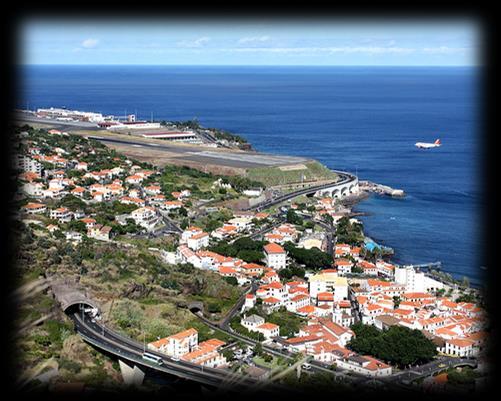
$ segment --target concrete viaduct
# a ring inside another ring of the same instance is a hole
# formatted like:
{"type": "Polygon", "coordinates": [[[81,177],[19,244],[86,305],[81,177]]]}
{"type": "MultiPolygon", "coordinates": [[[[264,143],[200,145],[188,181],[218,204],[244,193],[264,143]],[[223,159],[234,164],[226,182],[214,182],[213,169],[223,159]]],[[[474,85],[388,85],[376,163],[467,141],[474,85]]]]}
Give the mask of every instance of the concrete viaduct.
{"type": "Polygon", "coordinates": [[[326,196],[331,197],[337,199],[341,199],[345,197],[359,192],[359,186],[358,177],[351,175],[346,174],[348,173],[342,173],[348,176],[347,181],[343,180],[339,183],[334,183],[332,186],[318,190],[314,195],[319,197],[326,196]]]}

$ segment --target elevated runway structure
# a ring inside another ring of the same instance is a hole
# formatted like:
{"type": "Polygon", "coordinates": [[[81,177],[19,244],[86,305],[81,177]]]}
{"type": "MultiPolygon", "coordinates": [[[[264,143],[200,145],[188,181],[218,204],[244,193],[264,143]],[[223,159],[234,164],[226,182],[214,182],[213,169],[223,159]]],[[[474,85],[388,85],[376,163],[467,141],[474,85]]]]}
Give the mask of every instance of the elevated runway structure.
{"type": "Polygon", "coordinates": [[[347,196],[356,194],[359,192],[358,181],[358,177],[349,173],[340,171],[332,170],[338,174],[339,179],[336,181],[310,186],[270,199],[263,201],[243,210],[252,210],[261,211],[275,205],[302,195],[329,196],[337,199],[341,199],[347,196]]]}

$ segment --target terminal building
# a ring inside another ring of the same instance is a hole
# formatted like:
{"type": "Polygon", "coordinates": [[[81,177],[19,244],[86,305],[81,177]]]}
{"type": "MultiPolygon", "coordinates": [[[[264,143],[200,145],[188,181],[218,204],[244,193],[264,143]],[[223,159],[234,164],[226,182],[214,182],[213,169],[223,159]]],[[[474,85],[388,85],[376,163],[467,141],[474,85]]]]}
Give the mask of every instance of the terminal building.
{"type": "Polygon", "coordinates": [[[49,118],[63,120],[72,120],[92,122],[101,122],[105,120],[105,117],[100,113],[78,111],[76,110],[69,110],[62,108],[54,108],[52,107],[48,109],[39,108],[36,113],[37,117],[44,118],[49,118]]]}
{"type": "Polygon", "coordinates": [[[157,129],[161,128],[161,124],[157,122],[137,121],[133,121],[127,120],[129,121],[121,122],[115,121],[111,121],[106,124],[99,124],[102,126],[106,126],[106,130],[125,130],[148,129],[157,129]]]}

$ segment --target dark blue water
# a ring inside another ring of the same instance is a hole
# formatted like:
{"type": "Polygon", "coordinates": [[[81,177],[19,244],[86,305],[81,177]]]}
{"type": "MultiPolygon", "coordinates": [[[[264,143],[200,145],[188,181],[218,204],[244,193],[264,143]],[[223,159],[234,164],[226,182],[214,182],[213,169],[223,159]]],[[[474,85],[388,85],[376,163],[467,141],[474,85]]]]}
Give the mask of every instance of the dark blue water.
{"type": "Polygon", "coordinates": [[[357,209],[372,214],[363,218],[367,234],[396,250],[395,262],[407,263],[443,261],[444,269],[458,277],[467,276],[476,284],[482,281],[481,235],[483,230],[478,222],[483,200],[481,187],[477,180],[480,174],[479,154],[483,139],[478,124],[480,94],[477,86],[479,71],[473,68],[291,67],[72,67],[30,66],[22,69],[19,107],[65,107],[119,115],[135,112],[141,117],[170,120],[198,119],[202,125],[226,129],[244,136],[260,151],[311,157],[332,168],[357,172],[361,178],[403,189],[409,195],[403,200],[373,197],[361,203],[357,209]],[[413,147],[416,141],[432,142],[439,137],[443,142],[442,148],[424,151],[413,147]]]}

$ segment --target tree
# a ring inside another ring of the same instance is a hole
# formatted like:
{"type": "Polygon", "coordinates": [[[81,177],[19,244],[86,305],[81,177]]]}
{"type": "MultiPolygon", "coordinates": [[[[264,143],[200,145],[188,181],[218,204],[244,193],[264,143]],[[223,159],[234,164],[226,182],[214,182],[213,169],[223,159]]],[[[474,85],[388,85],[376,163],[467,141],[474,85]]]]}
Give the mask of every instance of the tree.
{"type": "Polygon", "coordinates": [[[291,242],[286,242],[284,246],[290,257],[294,259],[296,263],[301,264],[313,269],[319,269],[332,266],[333,261],[332,256],[326,253],[315,247],[310,249],[298,248],[291,242]]]}
{"type": "Polygon", "coordinates": [[[334,221],[333,217],[329,214],[328,215],[327,213],[322,216],[322,220],[328,224],[332,227],[334,221]]]}
{"type": "Polygon", "coordinates": [[[306,273],[304,269],[294,264],[290,264],[292,265],[288,268],[291,270],[293,276],[295,276],[299,278],[304,278],[306,273]]]}
{"type": "Polygon", "coordinates": [[[474,303],[476,302],[476,298],[473,292],[469,292],[471,293],[465,293],[456,298],[455,302],[457,303],[462,302],[470,303],[474,303]]]}
{"type": "Polygon", "coordinates": [[[282,268],[284,269],[280,269],[278,273],[280,278],[285,279],[291,279],[293,275],[292,271],[288,268],[282,268]]]}
{"type": "Polygon", "coordinates": [[[234,352],[230,349],[225,349],[222,353],[224,357],[225,357],[227,361],[231,361],[234,360],[234,352]]]}
{"type": "Polygon", "coordinates": [[[460,372],[456,369],[449,369],[447,372],[447,376],[448,382],[452,385],[462,385],[473,384],[478,375],[479,374],[472,369],[468,367],[463,367],[460,372]]]}
{"type": "Polygon", "coordinates": [[[313,229],[315,227],[315,223],[311,221],[307,221],[304,223],[304,227],[307,229],[313,229]]]}
{"type": "Polygon", "coordinates": [[[353,265],[351,272],[353,273],[360,274],[364,272],[363,268],[359,267],[361,266],[356,265],[354,267],[353,265]]]}
{"type": "Polygon", "coordinates": [[[412,365],[425,363],[429,361],[435,356],[437,352],[435,344],[430,340],[424,336],[422,332],[418,330],[412,330],[406,327],[400,326],[392,326],[386,330],[380,331],[372,325],[366,325],[359,323],[355,323],[351,328],[355,333],[356,336],[351,339],[347,347],[358,353],[372,355],[389,363],[402,367],[412,365]]]}
{"type": "Polygon", "coordinates": [[[242,250],[237,253],[237,257],[243,260],[248,263],[259,263],[263,259],[264,255],[262,251],[250,250],[242,250]]]}
{"type": "Polygon", "coordinates": [[[81,233],[85,233],[87,232],[87,228],[85,223],[83,221],[77,220],[73,220],[68,223],[68,229],[74,231],[80,232],[81,233]]]}
{"type": "Polygon", "coordinates": [[[351,223],[348,217],[344,216],[337,222],[336,229],[336,234],[338,242],[345,243],[352,245],[358,245],[362,243],[364,239],[364,237],[361,224],[355,223],[351,223]]]}
{"type": "Polygon", "coordinates": [[[65,196],[59,201],[59,206],[62,207],[66,207],[71,210],[75,211],[79,209],[83,209],[86,207],[86,203],[81,199],[73,195],[69,194],[65,196]]]}
{"type": "Polygon", "coordinates": [[[230,284],[235,286],[238,285],[238,281],[236,277],[224,277],[224,280],[230,284]]]}
{"type": "Polygon", "coordinates": [[[270,314],[267,319],[268,322],[276,324],[280,326],[279,332],[281,336],[291,337],[295,335],[299,330],[301,326],[305,323],[304,319],[294,313],[288,311],[283,307],[276,311],[270,314]]]}
{"type": "Polygon", "coordinates": [[[286,219],[288,223],[298,225],[302,225],[303,223],[303,219],[299,216],[297,214],[294,210],[290,208],[287,212],[286,219]]]}
{"type": "Polygon", "coordinates": [[[207,308],[210,313],[220,313],[222,309],[220,303],[216,301],[210,301],[212,302],[208,302],[207,308]]]}

